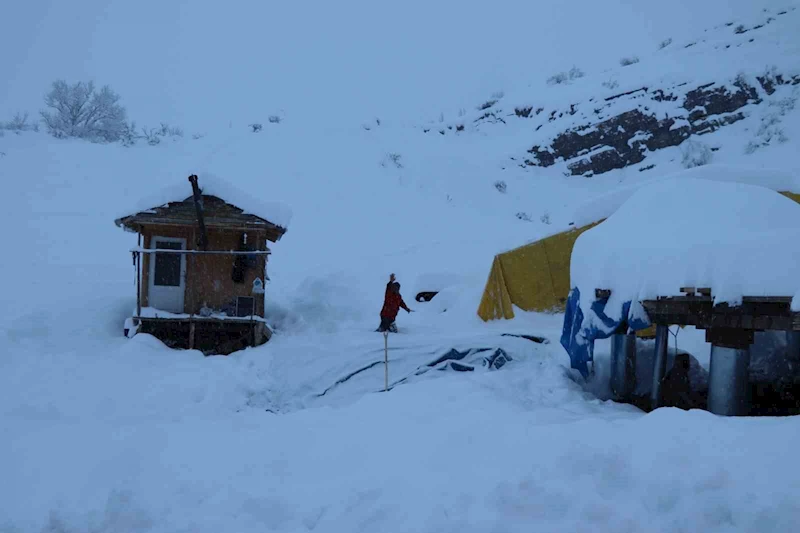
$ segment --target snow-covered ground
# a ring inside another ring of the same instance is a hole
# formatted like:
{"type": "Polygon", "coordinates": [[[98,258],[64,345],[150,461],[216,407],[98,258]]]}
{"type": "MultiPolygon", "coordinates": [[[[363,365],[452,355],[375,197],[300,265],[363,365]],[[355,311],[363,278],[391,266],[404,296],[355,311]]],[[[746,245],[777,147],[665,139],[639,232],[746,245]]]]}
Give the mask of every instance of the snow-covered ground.
{"type": "MultiPolygon", "coordinates": [[[[770,65],[798,69],[797,1],[725,1],[652,3],[506,0],[488,7],[460,2],[407,2],[393,11],[355,0],[326,7],[289,3],[191,4],[84,2],[80,10],[56,2],[16,5],[15,22],[0,34],[0,50],[26,50],[26,54],[0,54],[0,113],[37,110],[51,78],[94,79],[119,91],[133,118],[151,126],[162,120],[186,128],[186,137],[128,147],[55,139],[40,131],[0,136],[0,181],[4,190],[0,315],[0,532],[159,531],[791,531],[800,520],[800,467],[794,457],[800,426],[796,419],[725,419],[705,413],[662,409],[647,415],[632,407],[607,402],[582,388],[559,341],[563,317],[518,312],[515,321],[484,324],[475,314],[494,254],[561,230],[632,196],[631,187],[681,169],[680,147],[651,153],[658,175],[627,168],[590,178],[564,177],[562,167],[522,169],[509,159],[553,132],[526,121],[470,127],[457,136],[422,129],[474,117],[480,104],[502,90],[499,108],[538,102],[559,109],[604,93],[601,82],[617,79],[619,92],[642,80],[704,83],[707,76],[734,74],[739,65],[751,79],[770,65]],[[271,249],[267,316],[277,331],[269,344],[224,358],[171,350],[144,334],[125,340],[121,329],[136,300],[130,250],[137,242],[113,223],[157,189],[184,183],[190,173],[223,177],[257,202],[291,206],[289,232],[271,249]],[[400,334],[389,336],[391,392],[383,393],[383,338],[375,333],[386,280],[393,271],[414,314],[399,316],[400,334]],[[466,358],[473,372],[427,367],[450,349],[489,348],[466,358]],[[577,64],[587,75],[566,86],[547,86],[546,79],[577,64]],[[500,347],[513,359],[497,370],[482,366],[481,358],[500,347]],[[725,24],[756,26],[776,16],[762,33],[737,34],[725,24]],[[752,51],[728,58],[723,51],[731,39],[752,51]],[[443,291],[427,304],[412,301],[418,290],[443,291]],[[664,39],[698,46],[658,49],[664,39]],[[542,344],[504,333],[538,335],[550,341],[542,344]],[[619,59],[637,55],[641,62],[620,68],[619,59]],[[263,122],[263,131],[252,133],[250,122],[263,122]]],[[[702,138],[716,148],[713,162],[738,168],[710,167],[713,179],[762,184],[782,191],[800,176],[795,147],[800,135],[800,106],[768,106],[747,108],[748,118],[702,138]],[[790,141],[744,152],[765,122],[781,129],[790,141]]],[[[679,347],[708,362],[703,333],[686,329],[677,337],[679,347]]],[[[774,101],[791,102],[797,86],[776,91],[774,101]]]]}
{"type": "Polygon", "coordinates": [[[560,321],[527,316],[523,319],[552,340],[549,346],[499,334],[506,331],[531,331],[534,327],[489,327],[472,334],[451,334],[420,319],[420,331],[391,337],[390,381],[407,376],[449,347],[502,347],[515,358],[498,371],[434,372],[383,394],[382,364],[318,398],[337,379],[382,358],[382,342],[369,333],[308,333],[299,338],[278,337],[266,347],[226,358],[171,352],[150,338],[83,340],[80,348],[31,346],[18,340],[3,359],[2,439],[0,445],[4,482],[0,491],[3,524],[10,531],[364,531],[373,530],[410,531],[581,531],[612,530],[685,531],[702,528],[714,531],[789,531],[800,515],[794,443],[797,435],[796,420],[727,420],[705,413],[663,409],[645,416],[632,407],[600,402],[567,378],[562,355],[556,351],[560,321]]]}

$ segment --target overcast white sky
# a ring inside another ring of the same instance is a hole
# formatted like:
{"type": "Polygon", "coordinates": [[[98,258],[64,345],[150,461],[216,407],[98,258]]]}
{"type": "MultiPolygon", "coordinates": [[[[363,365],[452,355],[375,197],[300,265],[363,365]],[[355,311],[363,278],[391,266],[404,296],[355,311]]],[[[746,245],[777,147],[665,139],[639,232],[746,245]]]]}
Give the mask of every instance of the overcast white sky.
{"type": "Polygon", "coordinates": [[[71,81],[94,79],[98,84],[110,83],[121,95],[133,119],[150,124],[164,119],[190,128],[256,120],[283,109],[286,115],[366,120],[377,115],[416,121],[477,104],[495,91],[530,83],[534,89],[555,72],[576,65],[589,72],[615,66],[622,55],[650,54],[661,39],[691,34],[765,5],[779,7],[796,1],[708,0],[699,1],[615,0],[588,2],[584,0],[493,0],[408,0],[390,3],[371,0],[313,1],[250,1],[90,0],[75,2],[32,0],[28,2],[6,2],[1,9],[3,25],[0,40],[0,117],[21,110],[37,111],[49,83],[58,76],[71,81]],[[666,19],[674,30],[668,36],[652,30],[653,8],[660,12],[657,24],[662,29],[666,19]]]}

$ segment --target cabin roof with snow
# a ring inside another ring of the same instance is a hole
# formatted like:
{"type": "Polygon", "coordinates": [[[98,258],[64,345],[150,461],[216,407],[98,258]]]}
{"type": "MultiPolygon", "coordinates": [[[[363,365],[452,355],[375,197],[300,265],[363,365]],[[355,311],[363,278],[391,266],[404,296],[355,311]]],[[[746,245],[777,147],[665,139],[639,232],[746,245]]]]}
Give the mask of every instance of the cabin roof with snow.
{"type": "MultiPolygon", "coordinates": [[[[281,204],[261,202],[217,178],[204,174],[199,180],[201,192],[203,217],[205,224],[209,229],[262,230],[269,241],[277,242],[287,230],[288,224],[291,214],[287,207],[281,204]]],[[[141,232],[143,226],[161,225],[176,226],[193,226],[197,224],[197,214],[191,184],[182,181],[141,200],[128,211],[129,214],[114,219],[116,225],[132,232],[141,232]]]]}

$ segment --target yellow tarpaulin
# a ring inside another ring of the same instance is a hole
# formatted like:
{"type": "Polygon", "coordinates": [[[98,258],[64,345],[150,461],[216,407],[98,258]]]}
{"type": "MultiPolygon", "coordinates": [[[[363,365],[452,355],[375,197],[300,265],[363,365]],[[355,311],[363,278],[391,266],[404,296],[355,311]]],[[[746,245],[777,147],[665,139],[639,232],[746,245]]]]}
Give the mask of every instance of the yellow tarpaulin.
{"type": "Polygon", "coordinates": [[[510,319],[514,317],[513,305],[526,311],[549,312],[563,311],[570,288],[570,259],[573,246],[579,235],[600,222],[566,231],[495,256],[484,293],[478,311],[479,316],[485,321],[497,319],[510,319]]]}

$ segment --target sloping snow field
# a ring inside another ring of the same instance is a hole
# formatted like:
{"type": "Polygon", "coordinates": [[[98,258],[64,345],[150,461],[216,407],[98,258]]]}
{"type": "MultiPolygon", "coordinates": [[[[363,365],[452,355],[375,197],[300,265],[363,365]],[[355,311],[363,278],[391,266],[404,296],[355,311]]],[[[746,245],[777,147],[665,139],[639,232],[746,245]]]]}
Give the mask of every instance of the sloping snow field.
{"type": "MultiPolygon", "coordinates": [[[[648,155],[658,173],[627,169],[587,178],[563,176],[564,166],[522,169],[509,159],[558,132],[555,127],[514,119],[505,124],[473,123],[484,100],[497,97],[499,110],[534,102],[560,109],[605,93],[602,83],[616,79],[619,92],[647,83],[703,83],[742,74],[751,80],[771,66],[800,75],[797,1],[725,1],[649,3],[568,1],[478,3],[413,1],[389,8],[355,0],[328,6],[248,2],[173,4],[94,1],[75,7],[53,1],[14,6],[14,21],[0,36],[0,49],[25,52],[0,55],[0,113],[36,112],[49,83],[58,77],[112,84],[134,120],[153,128],[160,120],[187,129],[184,137],[128,147],[54,139],[43,132],[0,132],[0,177],[5,197],[0,239],[0,532],[501,532],[690,532],[787,532],[800,523],[800,464],[796,459],[800,425],[795,418],[726,419],[701,411],[661,409],[649,414],[605,400],[601,385],[582,383],[559,344],[563,316],[518,312],[515,321],[484,323],[475,314],[494,255],[599,215],[608,216],[645,183],[682,170],[680,146],[648,155]],[[166,186],[190,195],[189,173],[226,179],[255,205],[289,205],[288,231],[270,256],[267,315],[276,332],[268,344],[223,358],[169,349],[151,336],[122,337],[123,324],[136,303],[130,251],[137,239],[113,223],[166,186]],[[396,273],[413,314],[398,316],[399,334],[389,336],[389,392],[384,392],[383,337],[375,332],[388,274],[396,273]],[[547,77],[579,65],[586,76],[564,86],[547,85],[547,77]],[[499,348],[511,358],[500,367],[483,364],[499,348]],[[468,354],[458,365],[436,361],[452,350],[468,354]],[[430,130],[463,122],[471,124],[457,135],[430,130]],[[442,291],[427,304],[413,301],[422,290],[442,291]],[[621,68],[619,59],[632,56],[641,62],[621,68]],[[762,25],[740,36],[734,28],[762,25]]],[[[701,138],[715,149],[711,166],[699,168],[696,177],[800,191],[796,147],[800,134],[799,86],[787,85],[745,111],[748,118],[701,138]],[[788,138],[746,154],[745,148],[767,122],[788,138]]],[[[679,347],[708,362],[703,333],[686,329],[677,338],[679,347]]],[[[601,342],[594,353],[600,359],[609,349],[601,342]]]]}

